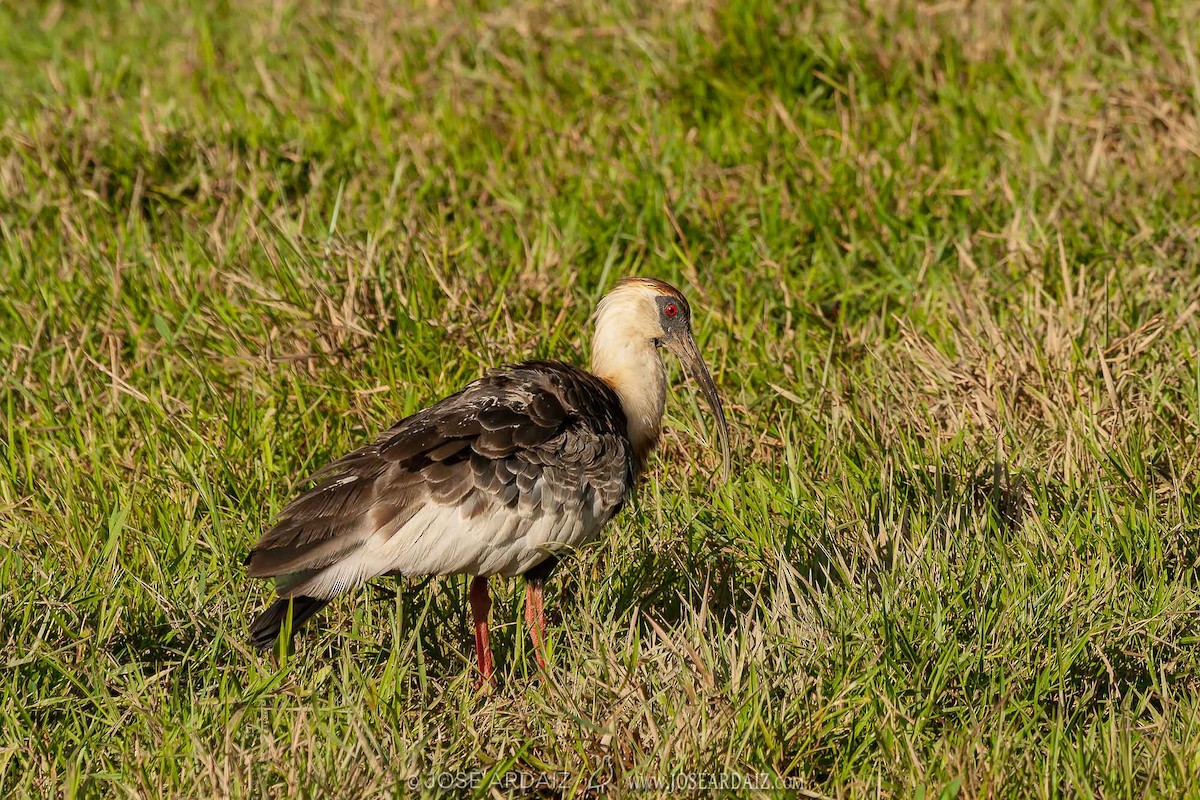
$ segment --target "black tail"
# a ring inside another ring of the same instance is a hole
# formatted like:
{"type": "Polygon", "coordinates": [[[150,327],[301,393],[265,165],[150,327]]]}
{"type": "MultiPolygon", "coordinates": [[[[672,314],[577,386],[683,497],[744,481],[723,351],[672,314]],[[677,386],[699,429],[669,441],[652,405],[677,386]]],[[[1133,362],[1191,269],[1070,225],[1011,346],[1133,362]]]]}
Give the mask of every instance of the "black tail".
{"type": "Polygon", "coordinates": [[[257,618],[250,629],[250,643],[256,648],[261,650],[271,648],[276,641],[291,609],[293,634],[301,628],[307,620],[318,613],[330,600],[303,596],[296,596],[289,598],[279,598],[257,618]]]}

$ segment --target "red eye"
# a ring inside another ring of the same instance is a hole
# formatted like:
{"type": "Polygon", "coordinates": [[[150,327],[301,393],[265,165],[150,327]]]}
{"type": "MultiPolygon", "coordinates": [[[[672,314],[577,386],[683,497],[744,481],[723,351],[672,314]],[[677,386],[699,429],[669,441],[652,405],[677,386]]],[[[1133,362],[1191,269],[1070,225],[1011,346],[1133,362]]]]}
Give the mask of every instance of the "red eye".
{"type": "Polygon", "coordinates": [[[678,312],[678,308],[674,303],[668,304],[663,309],[666,316],[671,317],[675,317],[678,312]]]}

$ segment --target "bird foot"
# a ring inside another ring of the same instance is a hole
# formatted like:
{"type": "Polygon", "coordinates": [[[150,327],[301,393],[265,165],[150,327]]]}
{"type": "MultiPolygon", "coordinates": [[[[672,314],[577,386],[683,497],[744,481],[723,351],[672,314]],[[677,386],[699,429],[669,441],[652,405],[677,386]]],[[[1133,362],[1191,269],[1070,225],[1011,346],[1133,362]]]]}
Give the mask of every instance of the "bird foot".
{"type": "Polygon", "coordinates": [[[526,598],[525,619],[532,643],[535,657],[538,667],[544,672],[547,668],[547,662],[544,656],[545,645],[544,644],[546,623],[543,599],[543,584],[539,581],[531,581],[526,584],[526,598]]]}

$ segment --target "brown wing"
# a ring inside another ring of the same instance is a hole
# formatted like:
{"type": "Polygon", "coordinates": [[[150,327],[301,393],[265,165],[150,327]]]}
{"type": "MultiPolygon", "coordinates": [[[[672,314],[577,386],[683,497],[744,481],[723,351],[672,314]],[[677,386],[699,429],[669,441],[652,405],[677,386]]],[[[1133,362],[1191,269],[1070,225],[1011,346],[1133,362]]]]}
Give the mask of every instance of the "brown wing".
{"type": "Polygon", "coordinates": [[[555,362],[531,362],[494,371],[459,392],[397,423],[371,443],[340,458],[312,476],[317,485],[287,505],[247,558],[249,576],[263,577],[312,572],[337,563],[356,551],[381,530],[404,532],[404,523],[428,503],[463,506],[469,515],[481,514],[496,504],[519,510],[522,516],[562,512],[570,506],[600,510],[606,520],[618,511],[633,483],[633,457],[619,400],[606,384],[583,370],[555,362]]]}

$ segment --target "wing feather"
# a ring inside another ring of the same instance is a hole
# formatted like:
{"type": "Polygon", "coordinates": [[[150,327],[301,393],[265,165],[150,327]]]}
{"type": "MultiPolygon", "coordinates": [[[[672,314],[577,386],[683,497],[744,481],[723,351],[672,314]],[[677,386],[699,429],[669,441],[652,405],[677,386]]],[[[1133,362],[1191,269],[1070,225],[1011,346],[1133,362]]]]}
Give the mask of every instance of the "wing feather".
{"type": "Polygon", "coordinates": [[[634,461],[619,401],[609,387],[587,372],[555,362],[533,362],[495,370],[458,393],[397,423],[373,441],[326,466],[313,477],[318,484],[287,505],[247,558],[250,576],[276,576],[281,590],[323,597],[384,572],[439,571],[438,563],[457,569],[468,562],[476,568],[500,572],[543,556],[519,552],[519,537],[534,537],[535,522],[554,514],[538,535],[562,544],[594,531],[619,510],[634,479],[634,461]],[[486,531],[486,541],[460,541],[467,530],[486,531]],[[489,513],[502,515],[493,527],[480,526],[489,513]],[[458,516],[449,516],[430,507],[454,508],[458,516]]]}

